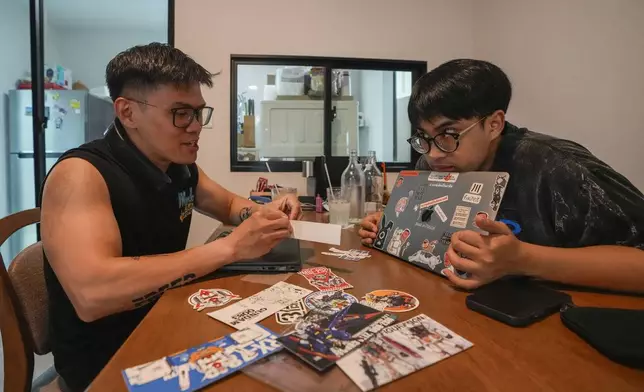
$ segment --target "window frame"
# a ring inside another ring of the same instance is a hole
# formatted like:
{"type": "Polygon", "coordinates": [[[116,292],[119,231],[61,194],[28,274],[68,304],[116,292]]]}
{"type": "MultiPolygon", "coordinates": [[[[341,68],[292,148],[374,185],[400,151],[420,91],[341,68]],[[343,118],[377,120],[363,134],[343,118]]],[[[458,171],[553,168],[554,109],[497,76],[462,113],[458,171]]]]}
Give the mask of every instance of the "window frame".
{"type": "MultiPolygon", "coordinates": [[[[252,55],[232,54],[230,58],[230,121],[229,127],[230,145],[230,172],[267,172],[266,162],[262,161],[238,161],[237,123],[238,65],[312,66],[325,67],[324,124],[324,156],[330,166],[340,166],[348,161],[348,157],[341,157],[331,156],[332,103],[334,97],[326,92],[331,91],[332,69],[365,70],[394,71],[412,72],[412,85],[419,78],[427,72],[427,62],[412,60],[392,60],[359,58],[277,55],[252,55]]],[[[302,172],[302,160],[288,161],[270,161],[271,172],[302,172]]],[[[407,163],[399,162],[386,162],[387,171],[395,172],[414,168],[416,161],[420,156],[410,145],[411,162],[407,163]]],[[[394,93],[392,98],[395,110],[396,101],[395,74],[394,75],[394,93]]],[[[397,132],[394,128],[394,141],[397,132]]],[[[311,161],[316,157],[310,157],[311,161]]]]}

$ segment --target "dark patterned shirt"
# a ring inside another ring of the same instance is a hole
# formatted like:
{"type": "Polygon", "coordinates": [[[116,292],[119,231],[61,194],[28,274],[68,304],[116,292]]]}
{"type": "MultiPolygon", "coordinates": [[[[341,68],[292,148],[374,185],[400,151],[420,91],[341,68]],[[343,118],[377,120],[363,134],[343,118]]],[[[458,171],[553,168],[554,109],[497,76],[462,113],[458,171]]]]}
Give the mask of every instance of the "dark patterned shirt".
{"type": "MultiPolygon", "coordinates": [[[[501,171],[510,173],[510,179],[497,218],[508,223],[520,240],[539,245],[561,247],[582,247],[594,245],[623,245],[644,249],[644,195],[624,177],[577,143],[534,132],[506,123],[491,171],[501,171]]],[[[425,158],[421,157],[415,166],[419,170],[430,170],[425,158]]]]}

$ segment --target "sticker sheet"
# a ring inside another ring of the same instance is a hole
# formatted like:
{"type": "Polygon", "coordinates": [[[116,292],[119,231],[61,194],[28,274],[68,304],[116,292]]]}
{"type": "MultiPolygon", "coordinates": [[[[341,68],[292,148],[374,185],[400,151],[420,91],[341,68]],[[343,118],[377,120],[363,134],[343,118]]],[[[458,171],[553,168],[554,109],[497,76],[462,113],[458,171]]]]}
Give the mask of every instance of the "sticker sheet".
{"type": "Polygon", "coordinates": [[[313,291],[285,282],[278,282],[278,283],[252,296],[242,300],[222,309],[208,313],[208,316],[220,321],[237,329],[243,329],[262,320],[280,310],[310,294],[313,291]]]}
{"type": "Polygon", "coordinates": [[[355,303],[350,306],[332,315],[313,323],[309,323],[304,327],[297,328],[294,332],[278,338],[285,348],[295,354],[306,363],[319,371],[323,371],[334,365],[336,361],[361,345],[377,333],[395,322],[396,317],[376,310],[360,304],[355,303]]]}
{"type": "Polygon", "coordinates": [[[259,325],[253,325],[248,328],[225,336],[221,338],[145,364],[126,369],[122,373],[127,387],[130,392],[172,392],[176,391],[187,392],[198,390],[220,379],[225,377],[250,364],[281,350],[282,346],[273,332],[259,325]]]}
{"type": "Polygon", "coordinates": [[[470,348],[474,345],[426,315],[422,314],[394,325],[385,329],[362,346],[337,362],[342,371],[363,391],[369,391],[410,374],[470,348]]]}
{"type": "Polygon", "coordinates": [[[340,277],[335,274],[327,267],[314,267],[310,268],[304,269],[297,273],[306,278],[309,283],[320,291],[328,291],[343,290],[353,288],[353,286],[340,277]]]}

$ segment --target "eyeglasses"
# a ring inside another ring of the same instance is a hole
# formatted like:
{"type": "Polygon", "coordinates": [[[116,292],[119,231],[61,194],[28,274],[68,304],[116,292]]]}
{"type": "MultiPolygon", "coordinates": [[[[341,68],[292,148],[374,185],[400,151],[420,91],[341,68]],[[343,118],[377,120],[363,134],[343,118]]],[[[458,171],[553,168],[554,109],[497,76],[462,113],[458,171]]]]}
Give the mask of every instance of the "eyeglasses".
{"type": "Polygon", "coordinates": [[[406,140],[414,149],[414,150],[421,154],[425,154],[429,152],[431,148],[431,142],[440,150],[446,153],[450,153],[456,151],[460,142],[460,138],[482,121],[488,116],[485,116],[462,131],[458,132],[452,129],[447,129],[434,137],[427,137],[424,133],[419,135],[415,135],[406,140]]]}
{"type": "MultiPolygon", "coordinates": [[[[205,106],[200,108],[175,108],[169,109],[173,116],[173,125],[178,128],[187,128],[196,119],[201,126],[208,124],[212,116],[214,109],[211,107],[205,106]]],[[[124,98],[144,105],[162,109],[158,106],[134,99],[125,97],[124,98]]]]}

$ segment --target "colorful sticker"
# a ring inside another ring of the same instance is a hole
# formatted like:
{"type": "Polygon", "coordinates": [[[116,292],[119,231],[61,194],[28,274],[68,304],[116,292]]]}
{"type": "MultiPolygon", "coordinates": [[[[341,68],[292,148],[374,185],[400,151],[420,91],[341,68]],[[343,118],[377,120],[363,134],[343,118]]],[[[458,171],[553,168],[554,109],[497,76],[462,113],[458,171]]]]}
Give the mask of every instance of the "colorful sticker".
{"type": "Polygon", "coordinates": [[[508,182],[507,180],[508,176],[505,174],[500,174],[496,176],[493,193],[493,200],[489,203],[495,213],[498,209],[506,187],[508,182]]]}
{"type": "Polygon", "coordinates": [[[459,175],[459,173],[445,172],[431,172],[428,177],[428,181],[437,182],[451,183],[455,183],[456,182],[459,175]]]}
{"type": "Polygon", "coordinates": [[[480,194],[483,188],[483,184],[481,183],[473,183],[471,186],[470,190],[469,192],[473,194],[480,194]]]}
{"type": "Polygon", "coordinates": [[[384,213],[380,222],[380,227],[375,241],[373,247],[381,250],[384,248],[385,242],[389,232],[393,227],[393,221],[390,221],[385,224],[386,220],[386,216],[384,213]]]}
{"type": "Polygon", "coordinates": [[[489,218],[489,214],[488,213],[483,211],[478,211],[480,212],[477,212],[474,218],[472,223],[474,227],[478,227],[476,223],[476,219],[480,216],[482,216],[484,220],[489,218]]]}
{"type": "Polygon", "coordinates": [[[419,304],[419,300],[412,295],[402,291],[383,289],[385,290],[375,290],[368,293],[363,297],[364,302],[363,303],[384,306],[384,311],[391,312],[406,312],[417,308],[419,304]]]}
{"type": "Polygon", "coordinates": [[[450,245],[451,241],[451,237],[453,234],[453,232],[450,232],[446,231],[445,233],[444,231],[441,237],[440,242],[443,245],[450,245]]]}
{"type": "Polygon", "coordinates": [[[79,109],[81,108],[81,104],[79,100],[75,99],[71,99],[69,102],[69,104],[70,108],[75,109],[79,109]]]}
{"type": "Polygon", "coordinates": [[[462,201],[474,204],[479,204],[482,198],[480,195],[473,194],[469,193],[465,193],[467,194],[464,194],[462,201]]]}
{"type": "Polygon", "coordinates": [[[60,93],[56,92],[55,91],[52,95],[51,93],[51,99],[54,101],[58,101],[60,97],[60,93]]]}
{"type": "Polygon", "coordinates": [[[395,187],[397,188],[401,186],[404,182],[404,178],[400,176],[399,176],[396,182],[395,187]]]}
{"type": "Polygon", "coordinates": [[[425,202],[420,204],[420,208],[422,209],[427,208],[440,203],[448,201],[449,198],[448,195],[446,195],[441,197],[425,202]]]}
{"type": "Polygon", "coordinates": [[[309,283],[320,291],[331,291],[348,289],[354,287],[336,274],[326,267],[313,267],[311,268],[304,269],[297,273],[306,278],[309,283]]]}
{"type": "Polygon", "coordinates": [[[387,248],[387,252],[395,256],[399,256],[403,246],[409,238],[411,232],[408,228],[404,229],[396,228],[393,233],[392,238],[389,242],[387,248]]]}
{"type": "Polygon", "coordinates": [[[439,217],[442,222],[446,222],[448,218],[441,208],[440,205],[433,206],[436,213],[439,217]]]}
{"type": "Polygon", "coordinates": [[[353,304],[358,302],[354,296],[339,290],[330,292],[323,291],[315,292],[306,297],[304,301],[307,308],[322,314],[331,315],[353,304]]]}
{"type": "Polygon", "coordinates": [[[283,325],[289,325],[297,323],[306,313],[307,311],[304,301],[305,300],[298,300],[285,308],[281,310],[276,313],[276,323],[283,325]]]}
{"type": "Polygon", "coordinates": [[[240,296],[234,294],[228,290],[222,289],[201,289],[188,298],[188,302],[192,306],[194,310],[200,311],[206,308],[222,306],[233,300],[241,299],[240,296]]]}
{"type": "Polygon", "coordinates": [[[404,212],[408,203],[408,198],[406,197],[401,197],[396,204],[395,209],[396,216],[399,217],[400,213],[404,212]]]}
{"type": "Polygon", "coordinates": [[[470,213],[471,211],[471,207],[457,206],[451,221],[450,226],[458,228],[465,228],[469,220],[470,213]]]}

